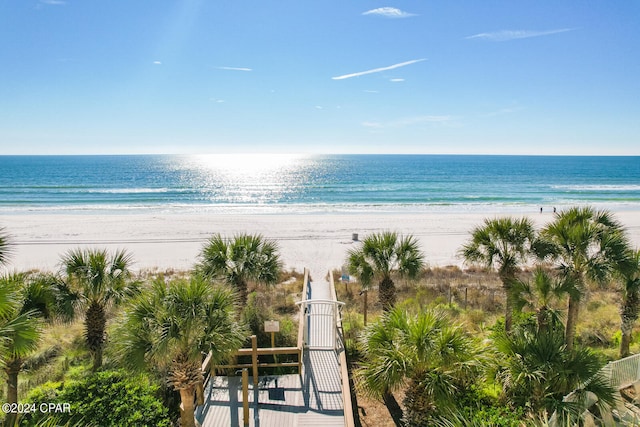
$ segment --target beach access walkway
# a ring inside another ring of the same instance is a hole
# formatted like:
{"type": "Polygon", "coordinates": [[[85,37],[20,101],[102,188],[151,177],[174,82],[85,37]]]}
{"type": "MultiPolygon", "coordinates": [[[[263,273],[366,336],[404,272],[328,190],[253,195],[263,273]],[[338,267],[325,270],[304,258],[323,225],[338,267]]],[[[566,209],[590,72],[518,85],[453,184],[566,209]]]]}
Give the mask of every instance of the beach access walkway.
{"type": "MultiPolygon", "coordinates": [[[[259,376],[255,382],[252,372],[257,372],[257,368],[245,370],[244,376],[248,378],[245,395],[248,402],[248,411],[243,405],[243,379],[239,376],[211,376],[204,387],[204,403],[196,409],[196,418],[203,427],[226,426],[282,427],[297,426],[314,427],[353,426],[351,399],[342,334],[340,311],[343,303],[337,301],[333,279],[329,272],[328,279],[314,275],[305,270],[303,300],[297,303],[300,307],[298,346],[291,348],[292,353],[298,351],[298,374],[259,376]]],[[[253,349],[254,359],[260,367],[269,364],[259,364],[257,354],[268,354],[269,349],[253,349]]],[[[248,355],[251,349],[242,349],[244,355],[248,355]]]]}

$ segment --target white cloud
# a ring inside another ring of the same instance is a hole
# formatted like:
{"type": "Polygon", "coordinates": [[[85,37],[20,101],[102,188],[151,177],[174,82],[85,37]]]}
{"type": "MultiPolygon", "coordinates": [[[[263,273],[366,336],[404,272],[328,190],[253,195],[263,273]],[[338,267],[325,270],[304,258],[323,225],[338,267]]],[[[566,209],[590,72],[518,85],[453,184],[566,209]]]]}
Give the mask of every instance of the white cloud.
{"type": "Polygon", "coordinates": [[[379,91],[377,90],[364,90],[365,93],[379,93],[379,91]]]}
{"type": "Polygon", "coordinates": [[[153,61],[153,64],[156,65],[160,65],[163,63],[160,61],[153,61]]]}
{"type": "Polygon", "coordinates": [[[50,5],[66,5],[67,3],[66,1],[60,0],[40,0],[40,3],[50,5]]]}
{"type": "Polygon", "coordinates": [[[415,14],[406,12],[396,8],[390,7],[382,7],[367,11],[362,13],[362,15],[375,15],[382,16],[388,18],[405,18],[414,16],[418,16],[415,14]]]}
{"type": "Polygon", "coordinates": [[[544,36],[566,32],[574,30],[569,28],[560,29],[541,31],[517,30],[506,30],[488,33],[481,33],[466,37],[466,39],[479,39],[498,42],[501,41],[507,41],[511,40],[544,36]]]}
{"type": "Polygon", "coordinates": [[[392,82],[403,82],[406,80],[402,78],[393,78],[389,80],[392,82]]]}
{"type": "Polygon", "coordinates": [[[213,67],[220,70],[240,71],[249,72],[253,70],[251,68],[241,67],[232,67],[223,66],[219,67],[213,67]]]}
{"type": "Polygon", "coordinates": [[[334,77],[331,78],[334,80],[339,80],[362,76],[363,75],[381,72],[398,68],[402,67],[423,61],[427,60],[423,58],[423,59],[412,60],[396,64],[390,66],[373,69],[365,71],[348,74],[334,77]]]}

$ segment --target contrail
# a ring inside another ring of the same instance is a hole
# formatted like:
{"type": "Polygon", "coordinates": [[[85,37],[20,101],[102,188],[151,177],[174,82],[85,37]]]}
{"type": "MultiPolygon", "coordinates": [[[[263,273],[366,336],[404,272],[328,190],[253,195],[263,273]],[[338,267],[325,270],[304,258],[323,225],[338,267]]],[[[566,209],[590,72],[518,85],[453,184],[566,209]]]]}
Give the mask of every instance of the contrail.
{"type": "Polygon", "coordinates": [[[385,67],[373,69],[365,71],[334,77],[331,78],[334,80],[339,80],[351,78],[360,76],[368,74],[376,73],[402,67],[426,60],[426,58],[420,59],[412,60],[400,63],[385,67]]]}

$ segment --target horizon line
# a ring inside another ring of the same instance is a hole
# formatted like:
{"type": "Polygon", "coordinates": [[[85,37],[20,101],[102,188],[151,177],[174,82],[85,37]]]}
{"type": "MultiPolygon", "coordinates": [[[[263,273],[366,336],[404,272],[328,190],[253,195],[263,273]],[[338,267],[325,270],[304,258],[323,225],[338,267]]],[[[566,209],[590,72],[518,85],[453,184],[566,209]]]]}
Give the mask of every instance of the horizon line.
{"type": "Polygon", "coordinates": [[[640,154],[550,154],[518,153],[431,153],[417,152],[413,153],[365,152],[339,153],[335,152],[317,153],[293,152],[280,152],[255,151],[251,152],[210,152],[188,153],[82,153],[26,153],[0,154],[0,157],[68,157],[93,156],[97,157],[102,156],[188,156],[235,155],[233,156],[251,155],[288,155],[311,156],[479,156],[528,157],[640,157],[640,154]]]}

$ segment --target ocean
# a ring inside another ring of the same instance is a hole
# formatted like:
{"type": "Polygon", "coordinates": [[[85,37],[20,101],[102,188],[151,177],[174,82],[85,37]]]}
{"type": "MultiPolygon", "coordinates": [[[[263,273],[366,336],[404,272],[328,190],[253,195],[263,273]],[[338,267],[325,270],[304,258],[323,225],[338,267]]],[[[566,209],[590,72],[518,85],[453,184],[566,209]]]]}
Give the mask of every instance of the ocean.
{"type": "Polygon", "coordinates": [[[0,214],[47,213],[215,212],[236,213],[285,213],[470,211],[499,212],[546,210],[572,205],[589,205],[617,210],[640,209],[640,157],[494,156],[466,155],[339,155],[223,154],[216,155],[36,156],[0,156],[0,214]]]}

